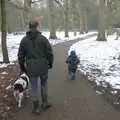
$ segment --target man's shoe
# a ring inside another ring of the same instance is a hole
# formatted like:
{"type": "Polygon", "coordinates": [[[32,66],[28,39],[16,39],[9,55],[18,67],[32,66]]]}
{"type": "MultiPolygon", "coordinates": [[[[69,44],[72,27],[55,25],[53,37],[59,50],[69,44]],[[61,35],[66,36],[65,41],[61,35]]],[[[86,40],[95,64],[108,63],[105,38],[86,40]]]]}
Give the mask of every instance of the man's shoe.
{"type": "Polygon", "coordinates": [[[33,101],[33,108],[32,113],[36,115],[40,115],[43,111],[44,110],[40,108],[39,101],[33,101]]]}
{"type": "Polygon", "coordinates": [[[39,108],[37,109],[32,111],[33,114],[39,116],[42,112],[43,114],[44,110],[39,108]]]}
{"type": "Polygon", "coordinates": [[[42,108],[46,111],[48,109],[52,107],[52,105],[50,104],[42,104],[41,107],[42,108]]]}

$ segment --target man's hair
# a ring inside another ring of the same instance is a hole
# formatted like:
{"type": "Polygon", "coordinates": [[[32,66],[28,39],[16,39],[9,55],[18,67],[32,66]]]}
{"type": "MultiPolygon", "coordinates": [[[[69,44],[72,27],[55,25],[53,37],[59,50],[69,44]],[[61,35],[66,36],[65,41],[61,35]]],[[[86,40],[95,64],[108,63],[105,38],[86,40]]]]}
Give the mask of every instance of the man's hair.
{"type": "Polygon", "coordinates": [[[36,29],[38,27],[39,23],[36,21],[30,21],[29,24],[29,29],[36,29]]]}

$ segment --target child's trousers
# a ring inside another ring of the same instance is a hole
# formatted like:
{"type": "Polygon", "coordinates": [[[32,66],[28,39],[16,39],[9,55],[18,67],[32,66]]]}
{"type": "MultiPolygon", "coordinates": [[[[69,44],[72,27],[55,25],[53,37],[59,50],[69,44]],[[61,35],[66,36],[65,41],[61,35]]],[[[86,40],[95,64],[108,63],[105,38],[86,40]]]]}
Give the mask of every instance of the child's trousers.
{"type": "Polygon", "coordinates": [[[76,70],[72,70],[68,69],[68,73],[70,81],[71,80],[75,80],[76,74],[76,70]]]}

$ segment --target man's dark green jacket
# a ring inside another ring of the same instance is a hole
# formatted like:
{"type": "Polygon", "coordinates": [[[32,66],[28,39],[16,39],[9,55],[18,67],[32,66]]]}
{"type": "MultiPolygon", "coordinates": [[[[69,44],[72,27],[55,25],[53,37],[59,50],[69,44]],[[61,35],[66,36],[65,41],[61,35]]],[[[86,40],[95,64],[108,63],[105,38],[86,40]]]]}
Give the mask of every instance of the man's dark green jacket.
{"type": "Polygon", "coordinates": [[[49,67],[50,68],[52,68],[53,60],[53,55],[51,46],[48,40],[42,35],[41,34],[38,30],[31,30],[27,32],[25,37],[22,40],[19,47],[18,56],[19,63],[22,70],[22,71],[27,72],[28,75],[31,76],[40,76],[40,75],[45,73],[48,72],[49,67]]]}

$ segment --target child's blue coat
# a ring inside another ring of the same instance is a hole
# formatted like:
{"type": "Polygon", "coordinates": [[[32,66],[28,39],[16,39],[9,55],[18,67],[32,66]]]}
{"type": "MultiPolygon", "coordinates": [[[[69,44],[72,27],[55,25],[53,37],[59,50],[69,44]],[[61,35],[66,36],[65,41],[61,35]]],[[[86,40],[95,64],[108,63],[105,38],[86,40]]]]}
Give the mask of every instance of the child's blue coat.
{"type": "Polygon", "coordinates": [[[77,66],[79,63],[80,62],[75,52],[76,51],[72,51],[68,57],[66,63],[68,63],[68,67],[69,71],[76,72],[77,68],[77,66]]]}

